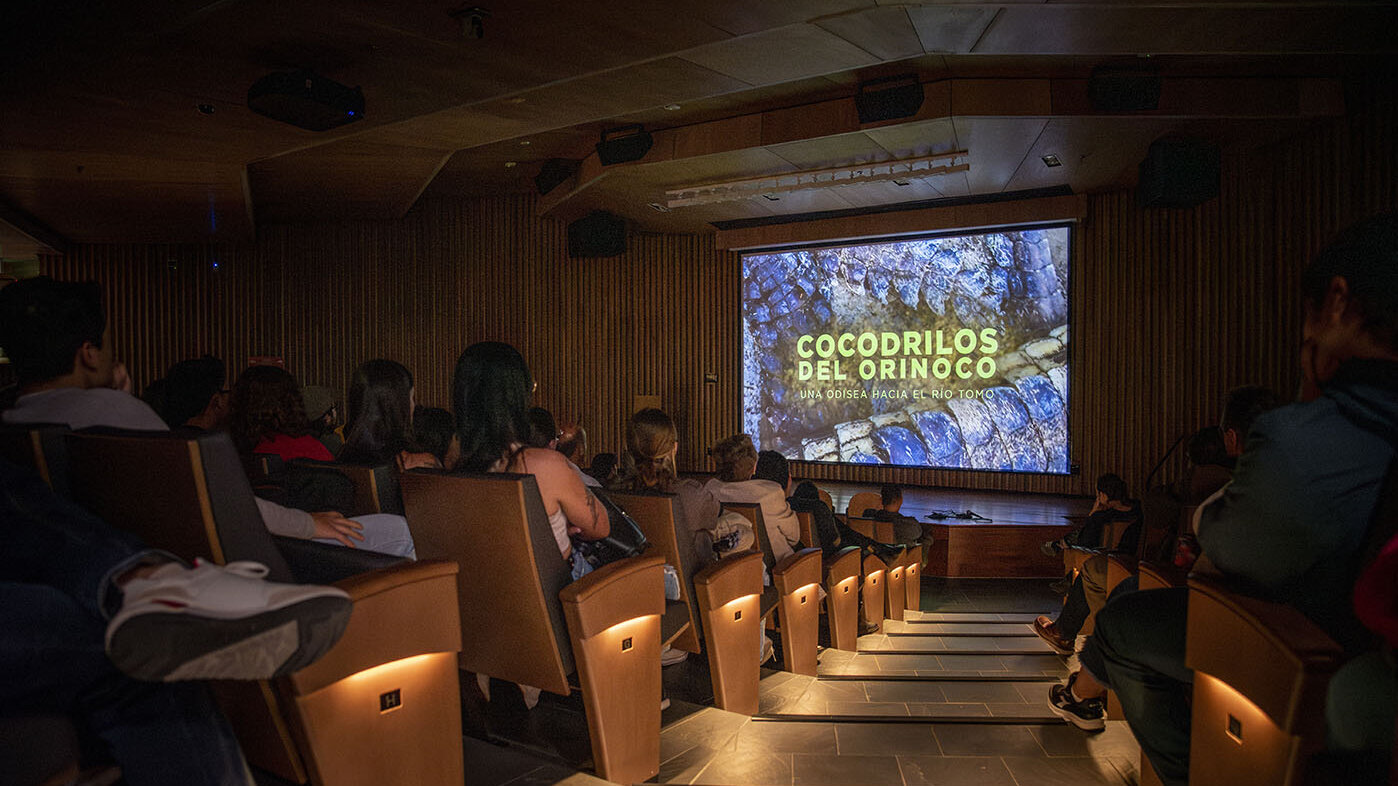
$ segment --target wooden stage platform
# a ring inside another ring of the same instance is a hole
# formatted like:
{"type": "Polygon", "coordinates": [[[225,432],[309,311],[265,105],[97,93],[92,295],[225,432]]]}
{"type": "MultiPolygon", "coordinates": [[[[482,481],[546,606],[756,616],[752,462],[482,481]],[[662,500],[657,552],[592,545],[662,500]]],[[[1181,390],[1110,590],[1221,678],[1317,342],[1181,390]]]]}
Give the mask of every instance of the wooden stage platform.
{"type": "MultiPolygon", "coordinates": [[[[904,488],[903,514],[914,517],[930,526],[935,539],[925,574],[930,576],[992,578],[1059,578],[1063,570],[1061,558],[1044,557],[1039,548],[1043,542],[1061,537],[1075,526],[1064,517],[1086,515],[1093,502],[1086,498],[1046,495],[917,488],[904,488]],[[968,509],[992,521],[987,522],[949,518],[938,521],[929,520],[927,514],[935,512],[964,512],[968,509]]],[[[851,496],[862,491],[878,491],[878,487],[824,481],[817,484],[832,495],[836,512],[843,514],[851,496]]]]}

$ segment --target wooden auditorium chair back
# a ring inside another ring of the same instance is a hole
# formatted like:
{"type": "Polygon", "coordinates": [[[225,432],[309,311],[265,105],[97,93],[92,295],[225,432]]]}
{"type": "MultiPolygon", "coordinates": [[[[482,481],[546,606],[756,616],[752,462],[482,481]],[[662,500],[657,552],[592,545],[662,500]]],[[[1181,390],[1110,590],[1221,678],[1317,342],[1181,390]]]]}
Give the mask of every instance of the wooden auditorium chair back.
{"type": "Polygon", "coordinates": [[[419,557],[451,560],[463,566],[458,581],[458,603],[463,639],[459,666],[465,670],[539,688],[565,697],[570,691],[567,676],[575,670],[559,593],[571,580],[571,568],[559,553],[534,476],[507,474],[455,474],[416,470],[403,475],[402,486],[408,522],[419,557]]]}
{"type": "Polygon", "coordinates": [[[825,503],[827,507],[829,507],[833,514],[836,512],[833,503],[833,499],[829,493],[823,489],[817,489],[820,500],[825,503]]]}
{"type": "Polygon", "coordinates": [[[921,587],[923,552],[924,546],[920,545],[908,548],[903,555],[905,599],[904,604],[905,610],[921,611],[921,587]]]}
{"type": "Polygon", "coordinates": [[[594,763],[599,777],[618,783],[639,783],[659,774],[662,688],[660,658],[660,622],[665,609],[663,557],[657,554],[640,556],[607,564],[563,588],[558,595],[566,617],[588,724],[594,763]]]}
{"type": "Polygon", "coordinates": [[[1329,678],[1340,664],[1341,648],[1300,612],[1293,608],[1234,593],[1217,581],[1197,576],[1189,578],[1189,604],[1185,664],[1194,670],[1191,734],[1190,783],[1194,786],[1232,786],[1239,783],[1301,784],[1307,758],[1325,747],[1325,697],[1329,678]]]}
{"type": "Polygon", "coordinates": [[[884,598],[885,618],[891,620],[902,621],[904,617],[904,609],[906,601],[905,574],[907,556],[906,551],[892,559],[885,571],[885,591],[884,598]]]}
{"type": "Polygon", "coordinates": [[[877,540],[876,533],[876,523],[873,519],[865,518],[861,516],[847,516],[846,521],[847,526],[852,530],[866,537],[877,540]]]}
{"type": "Polygon", "coordinates": [[[324,786],[364,786],[386,782],[383,773],[412,773],[415,782],[443,786],[462,782],[458,679],[454,664],[460,644],[459,622],[441,610],[455,598],[456,565],[442,562],[411,562],[387,555],[271,536],[264,527],[241,461],[225,433],[122,432],[106,429],[75,432],[67,436],[72,484],[80,502],[113,526],[137,533],[149,544],[187,558],[202,556],[219,562],[249,560],[264,563],[274,580],[333,582],[348,592],[355,605],[344,635],[319,662],[275,682],[214,682],[213,687],[249,762],[287,780],[324,786]]]}
{"type": "Polygon", "coordinates": [[[882,508],[882,499],[879,493],[871,492],[858,492],[852,496],[847,506],[846,512],[847,518],[864,518],[866,510],[882,508]]]}
{"type": "Polygon", "coordinates": [[[333,462],[320,464],[341,473],[355,485],[355,515],[378,513],[403,514],[403,504],[399,484],[397,468],[389,465],[364,465],[333,462]]]}
{"type": "Polygon", "coordinates": [[[887,564],[877,556],[870,554],[863,557],[862,566],[863,577],[862,590],[865,620],[873,626],[882,626],[884,618],[884,600],[887,564]]]}
{"type": "Polygon", "coordinates": [[[801,545],[808,548],[813,547],[820,547],[815,534],[814,527],[814,517],[812,513],[806,512],[797,512],[796,515],[798,520],[799,536],[799,541],[801,545]]]}
{"type": "Polygon", "coordinates": [[[777,590],[780,600],[778,616],[785,671],[816,677],[817,665],[819,614],[819,593],[823,575],[823,563],[821,549],[811,548],[801,550],[782,560],[772,571],[773,584],[777,590]]]}
{"type": "Polygon", "coordinates": [[[705,647],[712,675],[716,706],[727,711],[750,715],[757,714],[760,670],[758,641],[761,625],[760,597],[763,589],[761,556],[755,551],[726,557],[696,573],[694,580],[695,593],[702,618],[705,647]]]}
{"type": "Polygon", "coordinates": [[[250,560],[267,565],[270,580],[295,581],[290,567],[264,525],[241,459],[227,434],[204,432],[140,432],[109,429],[88,429],[66,435],[71,486],[75,500],[117,528],[139,535],[149,546],[161,548],[189,561],[199,557],[220,564],[236,560],[250,560]]]}
{"type": "Polygon", "coordinates": [[[857,651],[857,644],[859,624],[859,593],[862,570],[861,550],[856,545],[843,548],[825,564],[825,580],[827,614],[832,648],[849,651],[857,651]]]}
{"type": "Polygon", "coordinates": [[[66,445],[64,439],[69,430],[67,426],[59,424],[0,424],[0,458],[18,466],[33,470],[54,492],[65,496],[69,495],[66,445]]]}
{"type": "Polygon", "coordinates": [[[571,565],[561,557],[533,475],[448,473],[415,469],[400,478],[407,516],[419,556],[452,560],[462,566],[457,599],[463,636],[460,668],[564,695],[570,693],[568,675],[576,670],[588,721],[593,758],[600,776],[619,783],[641,782],[659,773],[660,621],[665,610],[663,558],[658,554],[617,560],[571,583],[571,565]]]}
{"type": "MultiPolygon", "coordinates": [[[[678,499],[675,495],[661,492],[631,492],[609,491],[605,495],[633,518],[651,545],[648,553],[661,555],[667,564],[676,568],[680,577],[680,600],[667,602],[665,615],[662,619],[662,643],[697,655],[700,651],[700,618],[694,598],[693,578],[700,566],[695,562],[704,556],[695,553],[694,539],[683,526],[678,499]]],[[[705,539],[704,546],[711,549],[711,540],[705,539]]]]}

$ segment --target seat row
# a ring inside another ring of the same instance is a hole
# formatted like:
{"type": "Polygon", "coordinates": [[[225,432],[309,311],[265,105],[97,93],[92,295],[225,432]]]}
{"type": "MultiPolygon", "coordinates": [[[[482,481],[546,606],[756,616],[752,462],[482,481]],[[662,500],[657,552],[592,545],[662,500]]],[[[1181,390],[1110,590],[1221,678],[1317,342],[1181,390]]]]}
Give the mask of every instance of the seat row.
{"type": "Polygon", "coordinates": [[[597,774],[617,782],[643,781],[659,772],[660,648],[666,645],[708,655],[716,704],[733,712],[756,713],[761,625],[779,629],[786,669],[815,674],[821,586],[836,646],[855,647],[860,583],[868,609],[899,616],[906,603],[901,580],[895,593],[883,589],[908,569],[846,550],[824,565],[819,549],[805,549],[779,564],[773,562],[758,509],[733,506],[752,519],[763,551],[728,557],[702,569],[686,563],[679,545],[677,500],[666,494],[612,494],[633,515],[655,547],[645,555],[609,564],[574,582],[558,553],[533,476],[415,471],[399,476],[363,468],[330,467],[356,480],[363,513],[384,511],[400,498],[421,560],[415,563],[383,555],[270,535],[261,522],[244,466],[226,434],[71,431],[58,426],[0,427],[0,456],[32,467],[51,484],[112,524],[183,558],[261,561],[275,580],[337,584],[356,602],[345,636],[321,661],[273,682],[216,684],[215,690],[250,763],[295,783],[342,784],[397,782],[456,784],[463,782],[458,668],[561,694],[581,690],[597,774]],[[666,602],[663,575],[667,562],[684,576],[678,601],[666,602]],[[764,566],[773,586],[763,588],[764,566]]]}

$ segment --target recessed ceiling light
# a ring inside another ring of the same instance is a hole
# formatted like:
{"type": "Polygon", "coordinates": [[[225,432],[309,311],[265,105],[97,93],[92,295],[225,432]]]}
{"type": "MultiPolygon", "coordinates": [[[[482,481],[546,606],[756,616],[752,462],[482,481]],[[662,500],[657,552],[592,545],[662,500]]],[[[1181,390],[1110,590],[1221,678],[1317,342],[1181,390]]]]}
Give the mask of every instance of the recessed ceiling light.
{"type": "Polygon", "coordinates": [[[1062,165],[1061,161],[1055,154],[1050,154],[1042,157],[1043,163],[1048,167],[1057,167],[1062,165]]]}
{"type": "Polygon", "coordinates": [[[507,168],[513,168],[517,166],[517,162],[512,161],[508,161],[503,165],[507,168]]]}
{"type": "Polygon", "coordinates": [[[215,111],[215,106],[208,103],[202,103],[195,105],[198,112],[204,115],[212,115],[215,111]]]}
{"type": "Polygon", "coordinates": [[[520,146],[528,146],[532,144],[533,143],[529,140],[522,140],[519,142],[520,146]]]}
{"type": "Polygon", "coordinates": [[[526,98],[522,97],[513,97],[506,100],[506,103],[513,104],[521,104],[526,102],[526,98]]]}
{"type": "Polygon", "coordinates": [[[676,111],[682,108],[679,104],[672,103],[664,106],[663,108],[667,111],[676,111]]]}

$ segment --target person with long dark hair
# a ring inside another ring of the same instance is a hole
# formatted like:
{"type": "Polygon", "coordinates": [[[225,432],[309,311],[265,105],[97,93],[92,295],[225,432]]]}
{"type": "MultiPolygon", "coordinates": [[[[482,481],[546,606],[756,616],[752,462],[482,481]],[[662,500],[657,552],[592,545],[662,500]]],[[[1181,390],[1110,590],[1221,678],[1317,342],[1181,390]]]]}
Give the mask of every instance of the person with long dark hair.
{"type": "Polygon", "coordinates": [[[525,360],[513,346],[498,342],[481,342],[466,348],[456,364],[453,385],[453,403],[458,421],[461,457],[455,468],[477,472],[514,472],[534,475],[562,558],[572,561],[575,579],[588,572],[587,563],[571,549],[570,534],[589,541],[605,537],[611,532],[606,510],[581,482],[565,456],[552,449],[527,447],[529,428],[528,409],[533,383],[525,360]]]}
{"type": "Polygon", "coordinates": [[[412,421],[415,404],[415,392],[412,374],[405,366],[392,360],[376,359],[363,363],[352,375],[347,394],[347,425],[345,429],[345,442],[337,458],[344,463],[376,465],[396,464],[400,470],[421,466],[438,466],[435,458],[416,449],[413,438],[412,421]]]}

